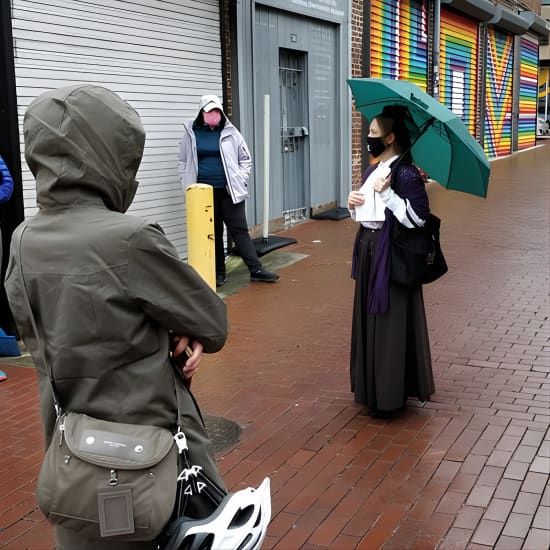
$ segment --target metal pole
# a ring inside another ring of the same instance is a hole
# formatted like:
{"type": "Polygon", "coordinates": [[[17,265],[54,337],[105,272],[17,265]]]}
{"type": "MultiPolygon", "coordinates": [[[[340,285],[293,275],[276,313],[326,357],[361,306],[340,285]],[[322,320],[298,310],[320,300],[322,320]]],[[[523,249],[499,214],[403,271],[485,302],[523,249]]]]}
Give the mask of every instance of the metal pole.
{"type": "Polygon", "coordinates": [[[270,176],[270,95],[266,94],[264,97],[264,185],[263,208],[263,225],[262,236],[265,242],[268,238],[269,226],[269,202],[270,184],[269,180],[270,176]]]}

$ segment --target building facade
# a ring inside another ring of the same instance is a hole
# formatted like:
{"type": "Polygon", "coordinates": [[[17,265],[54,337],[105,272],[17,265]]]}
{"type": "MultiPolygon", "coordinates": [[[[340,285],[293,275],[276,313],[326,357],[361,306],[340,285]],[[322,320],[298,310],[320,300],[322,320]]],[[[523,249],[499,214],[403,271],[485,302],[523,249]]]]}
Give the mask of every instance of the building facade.
{"type": "MultiPolygon", "coordinates": [[[[141,184],[130,212],[152,219],[159,223],[182,255],[186,255],[186,242],[184,196],[178,179],[177,154],[183,119],[196,116],[199,97],[205,93],[222,94],[222,69],[220,9],[218,0],[182,0],[178,2],[151,0],[130,2],[119,0],[93,0],[84,2],[77,0],[11,0],[11,29],[13,40],[14,83],[16,96],[20,146],[22,151],[22,118],[29,103],[45,90],[81,82],[103,85],[122,96],[139,112],[147,133],[147,137],[143,160],[137,177],[141,184]]],[[[25,216],[32,216],[36,210],[35,185],[32,175],[21,157],[23,199],[25,216]]]]}
{"type": "Polygon", "coordinates": [[[270,231],[309,217],[311,213],[342,203],[347,195],[351,170],[349,160],[351,153],[351,100],[346,83],[350,60],[350,4],[348,0],[318,0],[314,2],[301,0],[244,0],[239,2],[225,1],[223,9],[227,19],[228,71],[225,96],[233,118],[248,142],[254,159],[254,169],[249,185],[251,197],[246,208],[250,225],[258,225],[264,217],[264,196],[269,193],[269,209],[270,231]],[[269,147],[263,137],[267,127],[270,137],[269,147]],[[265,172],[265,165],[269,164],[269,178],[265,172]],[[267,95],[270,109],[265,109],[267,95]]]}
{"type": "MultiPolygon", "coordinates": [[[[538,99],[539,135],[546,135],[545,132],[550,126],[545,126],[546,121],[550,121],[550,47],[548,37],[545,40],[541,40],[540,53],[540,65],[538,99]]],[[[541,16],[550,21],[550,0],[541,0],[541,16]]]]}
{"type": "MultiPolygon", "coordinates": [[[[541,15],[540,2],[504,0],[502,4],[484,0],[379,0],[363,1],[356,0],[352,12],[352,75],[410,80],[435,97],[460,117],[470,132],[482,144],[490,159],[535,145],[537,121],[537,83],[539,68],[539,45],[547,40],[550,24],[541,15]]],[[[361,145],[361,134],[365,124],[355,115],[353,121],[352,182],[357,185],[365,165],[365,155],[361,145]]]]}
{"type": "Polygon", "coordinates": [[[540,14],[539,0],[503,0],[504,5],[485,0],[187,0],[172,3],[165,0],[13,0],[1,3],[0,69],[7,82],[0,92],[2,125],[9,130],[2,135],[2,151],[8,151],[17,181],[21,182],[9,209],[0,209],[7,230],[36,211],[34,181],[22,157],[22,116],[31,100],[45,90],[82,81],[105,85],[129,100],[141,115],[147,131],[146,149],[139,173],[140,187],[131,211],[160,223],[183,257],[187,253],[184,196],[177,177],[177,153],[182,121],[195,115],[198,98],[205,93],[223,94],[226,111],[240,128],[255,158],[247,210],[250,226],[259,226],[267,213],[273,231],[331,207],[344,205],[351,184],[357,184],[368,160],[364,144],[366,123],[354,109],[346,78],[364,76],[408,79],[436,97],[458,115],[492,158],[535,145],[537,107],[542,105],[538,86],[540,41],[547,39],[549,24],[540,14]],[[265,112],[265,96],[269,97],[269,110],[265,112]],[[271,138],[266,148],[265,131],[271,138]]]}

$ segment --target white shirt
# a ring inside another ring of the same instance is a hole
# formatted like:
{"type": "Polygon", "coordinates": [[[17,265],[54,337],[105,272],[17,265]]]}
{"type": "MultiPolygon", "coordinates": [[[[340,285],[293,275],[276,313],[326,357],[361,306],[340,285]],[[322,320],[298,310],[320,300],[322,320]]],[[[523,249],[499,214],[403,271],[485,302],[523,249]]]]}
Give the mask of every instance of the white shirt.
{"type": "Polygon", "coordinates": [[[389,208],[400,223],[409,228],[420,227],[424,225],[425,220],[419,218],[412,208],[408,200],[402,198],[394,192],[391,186],[380,193],[374,191],[372,186],[377,180],[387,177],[390,173],[390,165],[399,157],[396,155],[386,160],[380,162],[367,178],[359,190],[365,197],[365,203],[350,210],[350,214],[353,219],[360,222],[365,227],[371,229],[377,229],[381,228],[385,219],[384,212],[385,208],[389,208]],[[415,225],[411,222],[411,218],[414,221],[415,225]]]}

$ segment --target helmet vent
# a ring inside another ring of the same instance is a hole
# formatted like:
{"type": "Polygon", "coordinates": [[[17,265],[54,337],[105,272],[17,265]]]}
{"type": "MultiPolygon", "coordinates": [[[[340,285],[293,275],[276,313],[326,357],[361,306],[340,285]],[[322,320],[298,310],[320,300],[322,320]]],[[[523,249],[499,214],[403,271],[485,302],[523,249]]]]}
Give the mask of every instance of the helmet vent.
{"type": "Polygon", "coordinates": [[[240,527],[244,526],[249,520],[254,510],[254,507],[250,505],[238,511],[233,518],[229,526],[229,529],[240,527]]]}
{"type": "Polygon", "coordinates": [[[249,533],[244,540],[239,546],[236,550],[241,550],[245,548],[247,548],[247,544],[249,543],[252,538],[252,534],[249,533]]]}

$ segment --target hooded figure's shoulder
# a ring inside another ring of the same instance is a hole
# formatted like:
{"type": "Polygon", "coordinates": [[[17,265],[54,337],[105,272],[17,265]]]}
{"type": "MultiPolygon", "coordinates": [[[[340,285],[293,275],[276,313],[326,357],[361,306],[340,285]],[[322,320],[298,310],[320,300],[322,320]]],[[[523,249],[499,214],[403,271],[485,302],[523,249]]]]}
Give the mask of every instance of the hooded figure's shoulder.
{"type": "Polygon", "coordinates": [[[140,225],[136,226],[135,230],[129,238],[130,248],[134,248],[142,250],[161,248],[169,250],[171,255],[175,255],[179,257],[174,246],[168,238],[162,228],[158,223],[148,220],[142,220],[140,225]]]}

